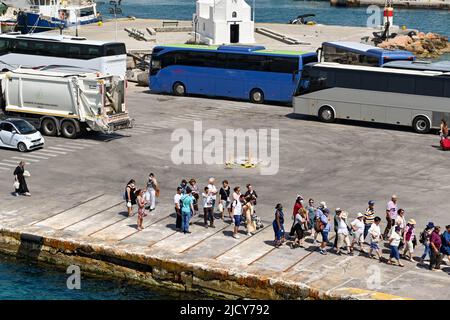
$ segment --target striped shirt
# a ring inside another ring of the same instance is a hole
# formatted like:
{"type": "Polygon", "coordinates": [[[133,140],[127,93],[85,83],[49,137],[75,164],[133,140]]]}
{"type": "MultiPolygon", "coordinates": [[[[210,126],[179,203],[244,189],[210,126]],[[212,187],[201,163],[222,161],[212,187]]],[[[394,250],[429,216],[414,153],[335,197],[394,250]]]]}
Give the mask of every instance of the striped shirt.
{"type": "Polygon", "coordinates": [[[374,210],[369,208],[368,208],[365,213],[364,216],[364,220],[366,225],[370,225],[374,222],[375,214],[374,210]]]}

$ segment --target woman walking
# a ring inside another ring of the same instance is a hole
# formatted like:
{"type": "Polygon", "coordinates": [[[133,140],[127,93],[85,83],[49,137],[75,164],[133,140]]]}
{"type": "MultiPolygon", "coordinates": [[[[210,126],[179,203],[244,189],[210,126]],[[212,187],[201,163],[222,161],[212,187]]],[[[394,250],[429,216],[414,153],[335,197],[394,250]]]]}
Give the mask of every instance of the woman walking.
{"type": "Polygon", "coordinates": [[[308,213],[306,209],[302,207],[302,208],[299,209],[294,218],[294,224],[292,229],[294,233],[295,237],[294,241],[292,245],[292,249],[296,247],[305,247],[303,246],[304,238],[304,234],[307,229],[308,229],[307,222],[307,215],[308,213]]]}
{"type": "Polygon", "coordinates": [[[284,219],[283,207],[280,203],[276,205],[275,210],[275,218],[272,224],[273,226],[274,231],[275,235],[275,247],[278,248],[285,240],[284,219]]]}
{"type": "Polygon", "coordinates": [[[356,219],[351,223],[352,231],[353,229],[353,239],[351,247],[351,251],[353,252],[354,251],[354,247],[357,243],[359,245],[361,254],[362,253],[366,253],[363,247],[364,239],[364,235],[365,225],[363,221],[364,217],[364,216],[360,211],[357,215],[356,219]]]}
{"type": "Polygon", "coordinates": [[[337,216],[338,223],[337,230],[337,237],[336,254],[340,255],[341,253],[341,248],[345,243],[345,246],[347,250],[347,254],[351,254],[351,249],[350,240],[349,229],[350,229],[346,221],[347,217],[347,213],[345,211],[341,211],[337,216]]]}
{"type": "Polygon", "coordinates": [[[308,206],[307,204],[306,209],[308,213],[308,230],[310,230],[311,234],[311,238],[314,239],[314,243],[316,242],[317,236],[318,235],[315,231],[314,227],[316,216],[316,209],[314,206],[314,199],[310,198],[308,201],[308,206]]]}
{"type": "Polygon", "coordinates": [[[20,161],[19,165],[15,168],[14,172],[15,180],[19,184],[17,188],[15,188],[15,196],[19,196],[19,194],[22,194],[26,196],[31,196],[25,178],[25,176],[27,176],[25,169],[25,163],[24,161],[20,161]]]}
{"type": "Polygon", "coordinates": [[[404,266],[400,261],[399,251],[398,247],[400,243],[401,237],[399,233],[401,230],[400,226],[396,226],[394,230],[392,230],[388,240],[389,241],[390,249],[390,255],[389,259],[387,263],[392,265],[392,258],[394,258],[397,260],[398,266],[402,267],[404,266]]]}
{"type": "Polygon", "coordinates": [[[234,223],[233,236],[235,239],[239,239],[239,235],[238,235],[240,223],[241,223],[242,209],[242,203],[244,200],[244,195],[240,195],[239,198],[234,200],[232,204],[233,212],[233,221],[234,223]]]}
{"type": "Polygon", "coordinates": [[[144,190],[142,189],[140,189],[136,191],[137,199],[136,197],[138,207],[138,211],[137,226],[138,231],[144,230],[143,229],[143,220],[145,213],[145,209],[146,201],[144,197],[144,190]]]}
{"type": "Polygon", "coordinates": [[[125,191],[125,197],[126,205],[128,213],[128,217],[131,217],[133,213],[133,205],[137,204],[136,203],[136,196],[135,191],[136,193],[135,180],[133,179],[131,179],[127,184],[125,191]]]}
{"type": "Polygon", "coordinates": [[[403,257],[411,262],[414,262],[413,257],[414,248],[415,234],[415,228],[416,222],[414,219],[410,219],[406,225],[403,235],[403,242],[405,247],[403,253],[403,257]],[[407,257],[409,254],[409,258],[407,257]]]}
{"type": "MultiPolygon", "coordinates": [[[[193,178],[191,178],[189,182],[189,187],[191,188],[193,199],[193,209],[194,209],[191,219],[194,215],[195,217],[198,213],[199,207],[198,208],[199,193],[199,189],[196,180],[193,178]]],[[[192,222],[189,223],[192,224],[192,222]]]]}
{"type": "Polygon", "coordinates": [[[243,207],[243,211],[245,215],[245,219],[247,236],[249,236],[253,235],[256,231],[256,225],[252,218],[254,208],[252,198],[253,197],[249,196],[245,198],[245,204],[243,207]]]}

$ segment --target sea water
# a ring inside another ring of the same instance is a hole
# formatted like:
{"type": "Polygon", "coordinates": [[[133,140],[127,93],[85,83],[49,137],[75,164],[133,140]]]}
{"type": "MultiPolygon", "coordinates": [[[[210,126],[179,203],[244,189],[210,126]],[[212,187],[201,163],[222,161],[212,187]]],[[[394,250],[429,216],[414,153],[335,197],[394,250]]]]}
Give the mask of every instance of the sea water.
{"type": "MultiPolygon", "coordinates": [[[[369,17],[371,13],[367,13],[367,8],[343,8],[330,6],[329,1],[261,0],[255,0],[255,18],[256,22],[266,22],[285,23],[301,14],[315,14],[316,16],[312,19],[318,23],[330,25],[361,26],[366,26],[369,17]]],[[[192,20],[192,16],[195,11],[195,0],[122,0],[121,5],[124,16],[133,16],[137,18],[146,18],[180,20],[192,20]]],[[[450,37],[450,10],[412,9],[401,9],[395,8],[394,20],[394,24],[397,25],[426,32],[436,32],[450,37]]],[[[109,9],[109,1],[99,2],[99,10],[105,17],[110,18],[109,9]]],[[[252,0],[246,0],[250,5],[254,5],[252,0]]]]}

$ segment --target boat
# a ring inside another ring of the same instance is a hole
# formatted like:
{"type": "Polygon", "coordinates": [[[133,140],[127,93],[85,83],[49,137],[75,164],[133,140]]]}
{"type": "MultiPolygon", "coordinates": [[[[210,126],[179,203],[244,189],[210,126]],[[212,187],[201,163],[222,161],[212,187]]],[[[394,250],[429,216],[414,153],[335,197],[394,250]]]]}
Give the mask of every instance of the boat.
{"type": "Polygon", "coordinates": [[[74,26],[99,22],[102,19],[96,9],[96,3],[91,0],[22,0],[18,5],[18,1],[10,0],[5,1],[5,3],[18,9],[16,30],[24,34],[29,33],[34,33],[48,31],[52,29],[62,29],[74,26]]]}
{"type": "Polygon", "coordinates": [[[297,24],[308,25],[312,25],[316,23],[313,21],[307,21],[307,18],[315,17],[315,14],[305,14],[301,15],[297,16],[298,17],[289,21],[289,24],[297,24]]]}

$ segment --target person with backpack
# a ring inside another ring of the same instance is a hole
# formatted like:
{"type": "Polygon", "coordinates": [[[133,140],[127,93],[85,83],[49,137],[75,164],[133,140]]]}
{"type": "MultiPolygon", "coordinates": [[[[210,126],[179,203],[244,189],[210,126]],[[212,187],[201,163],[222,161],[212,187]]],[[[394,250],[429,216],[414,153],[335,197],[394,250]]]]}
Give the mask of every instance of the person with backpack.
{"type": "Polygon", "coordinates": [[[410,219],[407,223],[404,230],[403,235],[403,240],[404,246],[403,257],[411,262],[414,262],[413,257],[414,248],[415,236],[415,228],[416,222],[414,219],[410,219]],[[409,253],[409,257],[408,259],[408,255],[409,253]]]}
{"type": "Polygon", "coordinates": [[[307,211],[306,209],[302,207],[297,212],[294,218],[294,224],[292,228],[290,236],[295,236],[294,241],[292,244],[291,248],[299,247],[303,247],[304,237],[305,232],[308,228],[307,223],[307,211]]]}
{"type": "Polygon", "coordinates": [[[333,218],[334,226],[335,237],[334,242],[332,248],[332,250],[337,250],[338,237],[338,233],[340,218],[342,211],[340,208],[336,208],[335,211],[334,220],[333,218]]]}
{"type": "Polygon", "coordinates": [[[424,246],[424,252],[421,257],[420,262],[420,264],[423,264],[427,256],[431,257],[430,238],[432,232],[434,228],[434,224],[433,222],[429,222],[426,226],[426,228],[422,231],[420,235],[419,242],[423,244],[424,246]]]}
{"type": "Polygon", "coordinates": [[[321,234],[322,238],[322,241],[319,248],[319,252],[323,255],[326,255],[327,253],[325,250],[329,240],[328,236],[331,228],[331,224],[329,220],[329,213],[330,213],[329,209],[324,206],[323,205],[322,209],[318,208],[316,212],[316,216],[317,216],[316,220],[315,227],[316,232],[321,234]]]}
{"type": "Polygon", "coordinates": [[[182,207],[181,206],[182,220],[182,230],[184,234],[190,234],[189,227],[189,223],[191,216],[192,213],[194,209],[193,206],[193,199],[192,194],[191,196],[192,191],[189,186],[186,189],[186,193],[182,195],[180,199],[182,207]]]}

